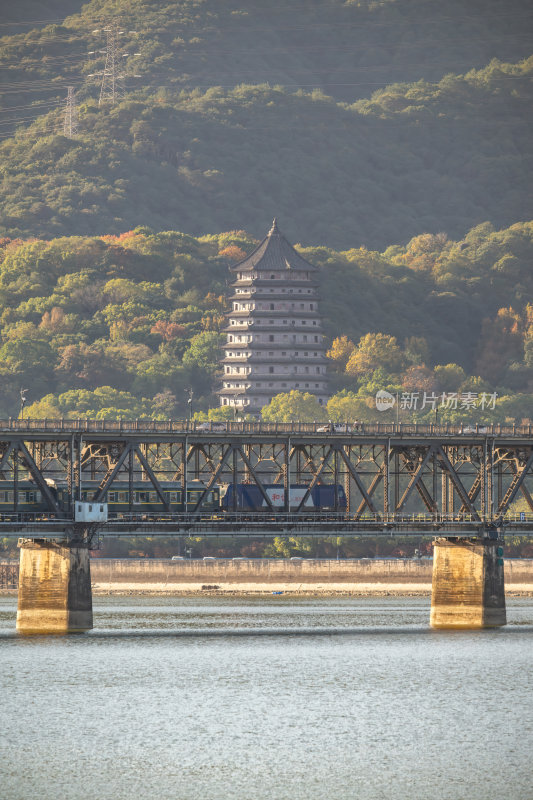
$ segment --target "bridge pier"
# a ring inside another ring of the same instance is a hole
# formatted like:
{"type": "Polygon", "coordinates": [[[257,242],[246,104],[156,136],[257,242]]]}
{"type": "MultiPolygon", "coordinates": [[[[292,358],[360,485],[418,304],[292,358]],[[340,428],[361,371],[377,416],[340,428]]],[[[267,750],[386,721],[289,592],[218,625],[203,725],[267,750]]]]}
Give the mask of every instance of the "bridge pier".
{"type": "Polygon", "coordinates": [[[17,618],[16,626],[19,633],[28,634],[55,634],[83,632],[93,628],[89,552],[87,545],[65,541],[57,542],[43,539],[31,540],[20,540],[20,563],[17,618]]]}
{"type": "Polygon", "coordinates": [[[496,627],[506,625],[506,615],[504,585],[503,549],[501,541],[484,539],[464,540],[437,539],[433,543],[433,568],[430,625],[435,628],[464,629],[496,627]]]}

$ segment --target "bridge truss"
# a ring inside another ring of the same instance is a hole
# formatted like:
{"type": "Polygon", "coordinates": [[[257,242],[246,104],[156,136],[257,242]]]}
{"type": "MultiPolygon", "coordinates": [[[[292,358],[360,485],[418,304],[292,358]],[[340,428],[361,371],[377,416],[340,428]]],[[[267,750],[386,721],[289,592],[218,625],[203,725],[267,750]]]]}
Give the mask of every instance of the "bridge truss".
{"type": "Polygon", "coordinates": [[[0,535],[28,537],[78,536],[81,532],[73,517],[74,504],[86,491],[94,502],[105,502],[118,483],[129,486],[127,511],[111,515],[101,533],[113,535],[223,535],[405,535],[472,536],[533,535],[533,437],[530,429],[493,427],[480,430],[434,426],[369,425],[352,430],[346,424],[333,431],[314,425],[279,426],[249,423],[201,425],[181,423],[91,423],[67,420],[42,422],[0,421],[0,535]],[[263,510],[251,513],[238,509],[236,492],[226,512],[206,508],[211,489],[242,483],[255,485],[263,498],[263,510]],[[311,491],[321,483],[343,488],[348,502],[343,509],[340,488],[334,488],[332,505],[326,510],[309,509],[311,491]],[[165,488],[168,481],[196,489],[193,500],[187,498],[182,512],[172,513],[165,488]],[[21,509],[20,484],[29,480],[40,491],[44,506],[38,513],[21,509]],[[156,495],[163,510],[153,514],[136,505],[134,487],[140,482],[156,495]],[[266,487],[274,484],[284,488],[284,507],[274,506],[266,487]],[[289,507],[289,486],[305,486],[297,506],[289,507]],[[63,486],[68,503],[58,501],[57,486],[63,486]]]}

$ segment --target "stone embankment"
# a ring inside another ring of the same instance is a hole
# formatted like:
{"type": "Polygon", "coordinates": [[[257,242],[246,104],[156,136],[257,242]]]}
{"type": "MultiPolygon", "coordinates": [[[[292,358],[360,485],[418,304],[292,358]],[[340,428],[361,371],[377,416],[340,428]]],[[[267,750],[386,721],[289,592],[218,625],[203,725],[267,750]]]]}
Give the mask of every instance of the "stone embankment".
{"type": "MultiPolygon", "coordinates": [[[[150,594],[225,593],[235,594],[285,592],[289,593],[370,595],[375,594],[398,594],[429,595],[431,591],[432,559],[355,559],[351,560],[285,559],[203,559],[179,560],[142,559],[91,559],[91,576],[94,594],[120,593],[127,594],[145,593],[150,594]]],[[[513,559],[505,561],[505,581],[508,594],[533,594],[533,560],[513,559]]]]}

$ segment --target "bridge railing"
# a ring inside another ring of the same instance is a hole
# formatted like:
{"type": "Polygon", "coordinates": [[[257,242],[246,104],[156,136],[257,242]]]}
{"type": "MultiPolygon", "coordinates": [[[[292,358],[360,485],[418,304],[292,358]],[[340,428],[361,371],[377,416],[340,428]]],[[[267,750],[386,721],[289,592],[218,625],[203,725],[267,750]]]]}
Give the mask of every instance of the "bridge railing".
{"type": "Polygon", "coordinates": [[[181,420],[162,420],[138,419],[134,420],[48,419],[24,419],[11,418],[0,421],[0,433],[8,431],[66,433],[95,433],[192,434],[308,434],[342,436],[435,436],[439,437],[456,436],[510,436],[531,437],[533,430],[532,424],[519,425],[498,423],[484,424],[387,423],[372,423],[354,422],[336,423],[302,422],[284,423],[236,421],[208,422],[181,420]]]}
{"type": "MultiPolygon", "coordinates": [[[[189,524],[203,523],[210,524],[262,524],[274,522],[279,525],[303,522],[320,524],[324,522],[355,523],[381,525],[411,524],[440,525],[490,525],[525,524],[531,526],[533,522],[533,512],[508,512],[503,515],[460,513],[390,513],[370,512],[360,514],[349,512],[327,512],[303,511],[299,513],[243,512],[213,512],[195,512],[161,513],[153,512],[111,513],[108,522],[139,525],[156,522],[166,523],[189,524]]],[[[23,511],[25,512],[0,512],[0,527],[15,524],[38,524],[59,523],[63,526],[71,525],[74,521],[61,514],[23,511]]]]}

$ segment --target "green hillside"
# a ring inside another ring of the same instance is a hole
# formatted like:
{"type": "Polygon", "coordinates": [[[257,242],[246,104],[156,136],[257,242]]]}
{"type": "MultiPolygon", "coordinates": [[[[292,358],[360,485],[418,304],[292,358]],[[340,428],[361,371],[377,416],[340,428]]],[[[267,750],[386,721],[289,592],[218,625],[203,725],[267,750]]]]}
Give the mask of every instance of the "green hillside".
{"type": "Polygon", "coordinates": [[[142,73],[142,83],[157,87],[171,85],[190,87],[268,83],[300,88],[320,88],[327,94],[349,102],[370,95],[376,88],[400,81],[437,81],[450,72],[465,72],[472,68],[480,68],[495,58],[505,61],[517,61],[531,54],[531,7],[523,0],[469,0],[468,5],[461,0],[381,0],[297,0],[288,4],[273,0],[176,0],[93,0],[85,4],[79,0],[25,0],[3,5],[0,19],[7,37],[0,42],[0,62],[5,77],[14,82],[23,79],[80,81],[105,61],[99,51],[105,40],[101,29],[116,19],[124,31],[123,50],[130,53],[126,73],[142,73]]]}
{"type": "Polygon", "coordinates": [[[131,96],[112,107],[101,107],[92,99],[80,105],[80,136],[70,140],[61,135],[46,135],[52,112],[34,124],[29,137],[25,130],[0,146],[2,234],[10,236],[118,233],[144,223],[157,230],[181,228],[195,235],[243,227],[259,237],[274,213],[282,218],[289,238],[343,248],[361,244],[380,248],[427,231],[461,237],[468,228],[487,220],[498,226],[533,217],[531,186],[533,161],[531,131],[533,58],[514,66],[494,64],[482,71],[444,79],[438,84],[394,85],[348,107],[317,92],[307,93],[263,86],[183,92],[177,97],[167,90],[153,97],[131,96]]]}
{"type": "Polygon", "coordinates": [[[178,416],[185,413],[186,390],[193,389],[195,411],[213,407],[230,263],[252,248],[276,214],[285,233],[319,269],[325,326],[331,347],[332,416],[369,417],[369,400],[379,387],[395,391],[496,391],[507,398],[497,413],[512,420],[530,417],[533,386],[532,233],[533,197],[531,8],[522,0],[474,0],[467,4],[458,0],[308,1],[299,5],[251,0],[240,6],[236,0],[93,0],[85,4],[72,0],[24,1],[4,12],[0,53],[0,414],[17,414],[20,388],[28,386],[33,416],[178,416]],[[117,102],[99,101],[107,27],[117,24],[117,102]],[[66,86],[76,87],[79,129],[72,137],[62,129],[66,86]]]}
{"type": "MultiPolygon", "coordinates": [[[[297,6],[251,1],[241,8],[234,0],[176,2],[93,2],[81,7],[73,2],[63,24],[35,28],[8,26],[0,45],[0,77],[3,85],[0,136],[17,132],[0,145],[0,232],[8,236],[45,236],[117,234],[143,224],[158,230],[179,228],[195,236],[242,227],[258,238],[275,213],[283,219],[286,233],[292,239],[339,248],[363,245],[379,249],[427,231],[462,238],[469,228],[487,220],[499,228],[533,217],[530,187],[532,174],[531,127],[532,106],[531,11],[525,2],[471,2],[406,0],[375,3],[322,0],[297,6]],[[121,103],[98,105],[99,74],[105,63],[103,26],[114,20],[123,25],[124,93],[121,103]],[[69,84],[76,86],[79,103],[79,135],[72,140],[62,136],[62,102],[69,84]]],[[[21,20],[30,18],[36,5],[22,2],[17,13],[21,20]]],[[[62,14],[67,2],[50,6],[50,13],[62,14]]],[[[45,3],[37,19],[47,19],[45,3]]]]}
{"type": "MultiPolygon", "coordinates": [[[[195,411],[213,407],[226,301],[229,263],[254,248],[255,242],[241,231],[197,238],[177,232],[156,233],[140,228],[117,237],[69,237],[50,240],[0,240],[0,335],[1,417],[17,414],[20,387],[29,389],[29,414],[36,417],[69,416],[93,417],[184,416],[189,387],[193,389],[195,411]]],[[[533,387],[533,308],[529,305],[532,294],[533,222],[495,232],[488,223],[473,230],[460,242],[426,234],[381,253],[360,248],[341,252],[323,247],[302,247],[302,254],[318,267],[326,331],[331,343],[332,394],[330,415],[365,418],[370,412],[365,402],[380,388],[404,391],[496,391],[507,399],[495,417],[523,418],[530,416],[533,387]]]]}

